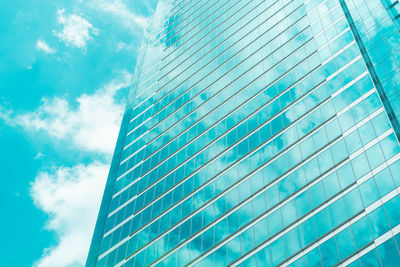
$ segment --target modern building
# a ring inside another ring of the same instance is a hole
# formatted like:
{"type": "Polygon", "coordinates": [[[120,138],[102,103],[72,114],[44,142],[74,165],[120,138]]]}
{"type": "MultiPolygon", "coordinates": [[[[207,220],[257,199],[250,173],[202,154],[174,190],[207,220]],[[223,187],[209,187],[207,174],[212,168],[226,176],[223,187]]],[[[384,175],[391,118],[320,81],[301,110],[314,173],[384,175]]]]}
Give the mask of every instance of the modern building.
{"type": "Polygon", "coordinates": [[[278,266],[348,266],[398,266],[400,261],[400,145],[400,43],[399,2],[394,0],[161,0],[147,33],[137,64],[133,85],[123,120],[86,266],[278,266]]]}

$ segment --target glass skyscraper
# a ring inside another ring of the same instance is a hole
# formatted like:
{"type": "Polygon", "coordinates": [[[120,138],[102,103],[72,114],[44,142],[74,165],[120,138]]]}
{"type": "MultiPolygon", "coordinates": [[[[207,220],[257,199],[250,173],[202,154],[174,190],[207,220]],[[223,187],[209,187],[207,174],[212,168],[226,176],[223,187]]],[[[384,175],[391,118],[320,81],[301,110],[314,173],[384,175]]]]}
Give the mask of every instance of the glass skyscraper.
{"type": "Polygon", "coordinates": [[[400,125],[400,4],[394,0],[161,0],[147,32],[138,60],[133,81],[86,266],[278,266],[400,266],[400,230],[400,125]]]}

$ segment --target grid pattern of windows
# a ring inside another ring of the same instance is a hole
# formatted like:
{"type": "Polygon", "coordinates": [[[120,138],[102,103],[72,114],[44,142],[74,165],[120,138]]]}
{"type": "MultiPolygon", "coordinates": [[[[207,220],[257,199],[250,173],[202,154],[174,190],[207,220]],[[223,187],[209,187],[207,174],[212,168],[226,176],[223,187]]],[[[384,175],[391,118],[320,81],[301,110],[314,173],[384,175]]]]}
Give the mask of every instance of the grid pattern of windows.
{"type": "Polygon", "coordinates": [[[148,30],[139,57],[130,94],[86,266],[278,266],[321,266],[370,264],[388,266],[399,259],[400,207],[400,148],[399,143],[400,93],[398,89],[400,40],[397,1],[381,0],[221,0],[217,1],[161,0],[148,30]]]}

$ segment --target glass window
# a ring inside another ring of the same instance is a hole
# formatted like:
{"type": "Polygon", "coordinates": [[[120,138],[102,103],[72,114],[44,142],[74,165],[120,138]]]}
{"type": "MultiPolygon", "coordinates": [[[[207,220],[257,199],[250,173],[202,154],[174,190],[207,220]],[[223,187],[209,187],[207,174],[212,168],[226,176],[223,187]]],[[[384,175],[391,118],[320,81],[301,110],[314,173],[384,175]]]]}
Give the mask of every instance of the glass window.
{"type": "Polygon", "coordinates": [[[299,218],[303,217],[304,215],[308,213],[311,209],[310,201],[306,190],[305,192],[304,192],[295,198],[295,203],[297,211],[297,214],[299,218]]]}
{"type": "Polygon", "coordinates": [[[392,228],[396,227],[400,222],[400,198],[398,195],[396,196],[384,204],[384,208],[388,217],[390,223],[392,228]]]}
{"type": "Polygon", "coordinates": [[[311,201],[312,208],[314,209],[320,205],[326,200],[325,197],[323,184],[324,183],[320,182],[315,185],[311,187],[308,191],[309,196],[311,201]]]}
{"type": "Polygon", "coordinates": [[[327,190],[326,191],[327,199],[329,199],[335,195],[340,191],[340,187],[336,172],[333,172],[323,180],[324,186],[327,190]]]}
{"type": "Polygon", "coordinates": [[[302,257],[300,258],[288,266],[293,267],[302,267],[306,266],[304,264],[304,257],[302,257]]]}
{"type": "MultiPolygon", "coordinates": [[[[296,191],[303,187],[306,183],[306,178],[305,173],[303,168],[301,168],[291,174],[290,176],[292,179],[293,184],[294,188],[295,192],[296,191]]],[[[400,172],[400,164],[399,165],[399,174],[400,172]]],[[[398,162],[400,163],[400,161],[398,162]]],[[[400,181],[400,178],[399,179],[400,181]]]]}
{"type": "Polygon", "coordinates": [[[297,219],[296,208],[293,200],[286,204],[281,208],[282,210],[282,214],[284,228],[285,227],[289,225],[295,221],[297,219]]]}
{"type": "Polygon", "coordinates": [[[227,247],[228,255],[228,262],[230,263],[240,257],[240,236],[237,236],[227,244],[225,246],[227,247]]]}
{"type": "Polygon", "coordinates": [[[399,264],[400,260],[400,256],[393,238],[391,238],[377,248],[378,252],[382,265],[383,266],[396,266],[399,264]]]}
{"type": "Polygon", "coordinates": [[[275,234],[281,230],[282,229],[281,210],[279,209],[268,216],[269,234],[271,236],[275,234]]]}
{"type": "Polygon", "coordinates": [[[333,157],[335,164],[337,164],[343,160],[348,156],[347,150],[345,144],[343,140],[340,141],[334,145],[333,145],[331,149],[333,157]]]}
{"type": "Polygon", "coordinates": [[[334,266],[338,261],[339,263],[339,258],[335,240],[334,236],[333,238],[331,238],[322,244],[320,246],[320,250],[322,258],[323,264],[325,266],[334,266]]]}
{"type": "Polygon", "coordinates": [[[336,227],[341,224],[348,219],[346,212],[346,210],[343,199],[341,198],[340,198],[329,206],[330,211],[333,224],[334,227],[336,227]]]}
{"type": "Polygon", "coordinates": [[[322,210],[315,215],[314,216],[315,223],[318,236],[318,237],[322,237],[332,229],[332,225],[330,216],[328,208],[326,208],[322,210]]]}
{"type": "Polygon", "coordinates": [[[271,261],[271,257],[270,246],[267,246],[267,247],[261,250],[256,254],[257,264],[258,267],[267,266],[265,267],[272,266],[271,261]]]}
{"type": "Polygon", "coordinates": [[[378,143],[370,148],[366,151],[366,154],[368,158],[369,164],[370,162],[371,169],[373,169],[380,165],[380,164],[384,162],[384,157],[382,153],[382,151],[378,143]]]}
{"type": "Polygon", "coordinates": [[[290,195],[293,193],[293,186],[291,180],[287,178],[286,178],[279,182],[279,190],[280,198],[281,200],[285,199],[290,195]]]}
{"type": "Polygon", "coordinates": [[[362,198],[365,207],[366,207],[370,205],[374,202],[379,199],[379,194],[376,187],[375,180],[372,178],[368,180],[360,185],[359,188],[362,198]]]}
{"type": "Polygon", "coordinates": [[[301,224],[299,228],[300,230],[300,234],[303,245],[303,247],[307,246],[311,243],[315,241],[316,237],[314,222],[312,217],[301,224]]]}
{"type": "Polygon", "coordinates": [[[363,176],[368,172],[370,171],[370,169],[365,154],[361,154],[354,159],[352,161],[352,166],[357,180],[363,176]]]}
{"type": "Polygon", "coordinates": [[[372,231],[374,238],[377,238],[386,232],[390,229],[385,213],[382,207],[380,207],[368,214],[368,217],[372,231]]]}
{"type": "Polygon", "coordinates": [[[361,267],[361,264],[359,260],[357,258],[356,260],[348,265],[346,266],[351,267],[361,267]]]}
{"type": "Polygon", "coordinates": [[[357,249],[361,249],[362,248],[368,244],[373,241],[373,239],[371,231],[366,217],[363,217],[352,225],[351,227],[353,232],[357,248],[357,249]]]}
{"type": "Polygon", "coordinates": [[[284,238],[279,238],[279,239],[273,242],[270,246],[271,247],[272,263],[275,267],[276,266],[280,263],[286,259],[285,249],[285,245],[284,238]]]}
{"type": "Polygon", "coordinates": [[[353,132],[345,138],[346,145],[348,150],[349,150],[349,154],[351,154],[358,150],[362,146],[358,132],[359,131],[355,131],[353,132]]]}
{"type": "Polygon", "coordinates": [[[355,215],[363,210],[363,204],[361,200],[360,194],[358,188],[354,189],[345,195],[344,198],[346,205],[348,216],[351,217],[355,216],[355,215]]]}
{"type": "Polygon", "coordinates": [[[387,168],[375,175],[374,178],[378,188],[378,190],[381,196],[384,196],[395,188],[395,185],[392,178],[390,173],[387,168]]]}
{"type": "Polygon", "coordinates": [[[317,247],[307,254],[304,257],[305,266],[311,266],[309,267],[316,266],[321,266],[321,258],[319,250],[319,248],[317,247]]]}
{"type": "Polygon", "coordinates": [[[268,232],[268,223],[266,218],[262,220],[255,225],[255,245],[259,245],[269,237],[268,232]]]}
{"type": "Polygon", "coordinates": [[[376,137],[375,131],[370,122],[366,122],[363,126],[360,127],[359,131],[363,145],[365,145],[369,142],[376,137]]]}
{"type": "Polygon", "coordinates": [[[355,179],[353,171],[350,163],[347,163],[341,167],[337,172],[338,174],[339,180],[342,190],[348,187],[352,184],[354,183],[355,179]]]}
{"type": "Polygon", "coordinates": [[[295,253],[301,249],[301,243],[300,236],[298,228],[296,228],[292,230],[287,234],[285,236],[287,257],[290,257],[295,254],[295,253]]]}
{"type": "Polygon", "coordinates": [[[323,173],[330,169],[334,164],[331,151],[330,150],[326,150],[318,156],[319,165],[321,173],[323,173]]]}
{"type": "Polygon", "coordinates": [[[391,165],[390,166],[389,168],[393,178],[396,184],[396,186],[400,186],[400,160],[397,161],[391,165]]]}
{"type": "Polygon", "coordinates": [[[381,266],[381,264],[378,256],[377,251],[376,249],[373,249],[362,257],[360,259],[362,266],[372,266],[370,267],[377,266],[381,266]]]}
{"type": "MultiPolygon", "coordinates": [[[[241,267],[250,267],[257,266],[256,259],[254,255],[253,256],[244,261],[241,265],[241,267]]],[[[212,266],[211,264],[210,266],[212,266]]]]}
{"type": "Polygon", "coordinates": [[[353,235],[350,228],[347,228],[335,236],[336,238],[337,246],[339,251],[340,259],[343,260],[353,253],[356,249],[354,241],[353,235]]]}

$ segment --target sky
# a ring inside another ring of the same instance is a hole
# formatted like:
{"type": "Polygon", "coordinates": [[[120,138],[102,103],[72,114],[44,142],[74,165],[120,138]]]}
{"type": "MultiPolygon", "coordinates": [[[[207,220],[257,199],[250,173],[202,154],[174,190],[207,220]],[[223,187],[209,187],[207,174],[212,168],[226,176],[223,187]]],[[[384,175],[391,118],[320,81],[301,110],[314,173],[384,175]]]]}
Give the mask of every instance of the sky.
{"type": "Polygon", "coordinates": [[[45,267],[84,266],[105,183],[138,53],[143,37],[143,32],[157,4],[157,0],[14,0],[0,2],[0,165],[1,169],[0,206],[2,213],[0,227],[0,266],[34,266],[45,267]]]}

